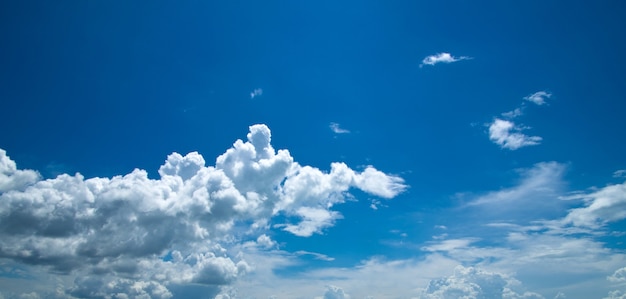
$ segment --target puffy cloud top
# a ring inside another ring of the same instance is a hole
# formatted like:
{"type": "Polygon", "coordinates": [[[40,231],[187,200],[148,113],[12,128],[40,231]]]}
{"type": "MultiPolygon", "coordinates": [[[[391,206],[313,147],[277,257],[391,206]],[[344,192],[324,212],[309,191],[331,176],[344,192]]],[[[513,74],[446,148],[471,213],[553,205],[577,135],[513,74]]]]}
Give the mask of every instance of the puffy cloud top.
{"type": "MultiPolygon", "coordinates": [[[[17,169],[15,162],[0,149],[0,257],[22,263],[45,267],[54,272],[80,274],[68,292],[76,296],[99,298],[119,294],[134,297],[168,298],[172,296],[169,287],[173,285],[197,284],[217,288],[228,285],[252,269],[241,255],[233,257],[222,245],[238,238],[250,238],[240,233],[260,235],[249,230],[249,224],[258,229],[265,228],[274,215],[283,214],[292,222],[277,225],[287,231],[300,236],[309,236],[333,225],[340,213],[330,210],[332,206],[343,202],[350,188],[356,188],[373,195],[388,198],[394,197],[406,188],[401,178],[383,173],[370,166],[360,174],[342,163],[333,163],[328,173],[314,167],[298,165],[287,150],[275,151],[271,145],[271,132],[266,125],[255,125],[250,127],[246,142],[239,140],[216,160],[215,166],[205,166],[205,160],[197,151],[184,155],[173,152],[159,169],[160,179],[149,179],[146,171],[137,169],[128,174],[107,178],[85,178],[81,175],[63,175],[43,181],[36,171],[17,169]]],[[[257,238],[260,245],[270,247],[274,244],[266,235],[257,238]]]]}

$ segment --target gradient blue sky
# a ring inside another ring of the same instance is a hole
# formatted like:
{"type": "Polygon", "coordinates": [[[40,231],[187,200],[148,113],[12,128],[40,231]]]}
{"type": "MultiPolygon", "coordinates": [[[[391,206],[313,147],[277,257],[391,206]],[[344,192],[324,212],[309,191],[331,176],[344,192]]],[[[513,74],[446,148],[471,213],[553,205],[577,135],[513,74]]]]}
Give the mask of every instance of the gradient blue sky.
{"type": "Polygon", "coordinates": [[[117,298],[145,296],[159,298],[411,298],[626,298],[626,185],[624,129],[626,125],[626,4],[618,1],[204,1],[7,1],[0,3],[0,118],[3,124],[0,143],[0,201],[0,296],[7,298],[117,298]],[[234,191],[243,201],[218,210],[212,189],[234,191]],[[200,190],[209,190],[203,201],[209,214],[195,215],[200,202],[188,202],[200,190]],[[267,162],[288,166],[254,173],[267,162]],[[266,196],[264,207],[249,204],[266,196]],[[258,146],[266,142],[271,129],[271,148],[258,146]],[[216,177],[202,182],[203,171],[216,177]],[[184,188],[172,187],[174,176],[184,188]],[[143,179],[133,169],[146,170],[143,179]],[[159,202],[182,202],[161,207],[159,202]],[[74,191],[84,187],[89,196],[74,191]]]}

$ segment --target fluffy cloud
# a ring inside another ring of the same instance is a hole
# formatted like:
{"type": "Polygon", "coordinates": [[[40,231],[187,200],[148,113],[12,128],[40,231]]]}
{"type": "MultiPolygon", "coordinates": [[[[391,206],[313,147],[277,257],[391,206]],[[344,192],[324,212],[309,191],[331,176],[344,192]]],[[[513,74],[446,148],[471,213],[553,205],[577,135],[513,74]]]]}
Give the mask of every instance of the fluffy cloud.
{"type": "Polygon", "coordinates": [[[329,285],[324,295],[323,299],[350,299],[350,296],[345,293],[344,290],[338,287],[331,285],[329,285]]]}
{"type": "Polygon", "coordinates": [[[511,299],[525,298],[530,299],[543,299],[544,297],[538,294],[530,292],[525,292],[519,293],[513,290],[519,288],[520,282],[503,274],[485,271],[478,268],[458,266],[455,270],[453,275],[448,277],[432,280],[424,291],[420,298],[423,299],[455,299],[459,298],[470,299],[496,298],[511,299]]]}
{"type": "Polygon", "coordinates": [[[16,167],[16,163],[7,156],[5,150],[0,149],[0,193],[5,192],[11,190],[23,190],[25,187],[34,183],[40,179],[40,175],[36,172],[32,170],[18,170],[16,167]]]}
{"type": "Polygon", "coordinates": [[[428,56],[423,59],[421,65],[420,63],[420,67],[424,66],[425,65],[434,65],[440,63],[450,63],[457,62],[463,60],[468,60],[473,58],[466,56],[455,57],[450,54],[450,53],[443,52],[437,54],[428,56]]]}
{"type": "Polygon", "coordinates": [[[539,105],[543,105],[546,103],[546,99],[551,98],[552,94],[545,91],[540,91],[532,94],[528,96],[524,97],[524,100],[529,101],[535,104],[539,105]]]}
{"type": "MultiPolygon", "coordinates": [[[[17,170],[14,162],[0,150],[0,257],[29,265],[45,267],[53,272],[77,275],[76,283],[66,291],[81,297],[142,297],[167,298],[186,285],[202,285],[217,292],[253,269],[244,258],[222,246],[266,227],[275,215],[284,215],[291,222],[278,225],[299,236],[309,236],[331,226],[341,214],[331,210],[332,206],[343,202],[350,188],[357,188],[372,195],[389,198],[403,191],[405,187],[401,178],[385,174],[371,167],[359,174],[342,163],[333,163],[329,173],[295,162],[287,150],[276,151],[271,147],[271,131],[264,125],[250,126],[246,142],[239,140],[216,160],[216,166],[205,166],[205,159],[195,151],[184,156],[173,152],[159,170],[160,179],[149,179],[146,171],[137,169],[126,175],[109,178],[84,178],[81,174],[71,175],[64,174],[52,179],[42,180],[36,172],[29,170],[17,170]]],[[[269,237],[262,235],[256,239],[259,246],[269,248],[275,245],[269,237]]]]}
{"type": "Polygon", "coordinates": [[[497,144],[502,148],[511,150],[515,150],[527,146],[538,145],[542,139],[540,136],[529,136],[520,132],[525,128],[517,125],[512,121],[495,118],[493,122],[489,126],[489,137],[491,141],[497,144]]]}

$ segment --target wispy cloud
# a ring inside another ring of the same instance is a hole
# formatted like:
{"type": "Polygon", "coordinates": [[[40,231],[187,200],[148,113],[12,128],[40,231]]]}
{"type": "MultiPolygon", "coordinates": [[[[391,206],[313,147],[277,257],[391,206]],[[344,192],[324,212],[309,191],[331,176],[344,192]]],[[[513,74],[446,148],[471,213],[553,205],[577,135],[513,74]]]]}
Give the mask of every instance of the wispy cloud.
{"type": "Polygon", "coordinates": [[[503,149],[516,150],[523,147],[541,144],[540,143],[542,138],[538,136],[529,136],[520,132],[526,127],[517,126],[514,122],[497,118],[489,125],[489,137],[491,141],[497,144],[503,149]]]}
{"type": "Polygon", "coordinates": [[[329,125],[329,127],[334,133],[339,134],[345,134],[350,133],[350,131],[346,129],[340,127],[340,124],[333,122],[332,121],[329,125]]]}
{"type": "Polygon", "coordinates": [[[250,94],[250,98],[253,99],[258,96],[261,96],[263,94],[263,90],[260,88],[256,88],[258,89],[254,89],[250,94]]]}
{"type": "Polygon", "coordinates": [[[319,260],[328,261],[332,261],[336,259],[332,257],[330,257],[327,255],[319,253],[306,251],[300,250],[293,253],[300,256],[305,255],[309,255],[314,257],[315,259],[319,260]]]}
{"type": "Polygon", "coordinates": [[[626,178],[626,170],[622,169],[620,170],[618,170],[613,173],[613,177],[616,178],[626,178]]]}
{"type": "Polygon", "coordinates": [[[434,65],[440,63],[450,63],[457,62],[463,60],[469,60],[473,58],[471,57],[465,56],[455,57],[449,53],[444,52],[428,56],[423,59],[421,65],[420,63],[420,67],[423,67],[425,65],[434,65]]]}
{"type": "Polygon", "coordinates": [[[532,102],[538,105],[543,105],[546,103],[546,99],[549,99],[552,95],[552,94],[545,91],[538,91],[528,96],[524,97],[524,100],[532,102]]]}

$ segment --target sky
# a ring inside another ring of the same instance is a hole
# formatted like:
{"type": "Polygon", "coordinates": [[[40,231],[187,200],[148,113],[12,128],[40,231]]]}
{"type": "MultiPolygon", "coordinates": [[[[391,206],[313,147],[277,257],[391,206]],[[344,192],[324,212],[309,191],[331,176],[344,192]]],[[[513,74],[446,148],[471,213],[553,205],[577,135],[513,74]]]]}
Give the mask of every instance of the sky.
{"type": "Polygon", "coordinates": [[[626,4],[621,1],[236,1],[1,1],[0,7],[0,298],[202,298],[237,299],[259,298],[359,299],[363,298],[472,299],[607,299],[626,298],[626,144],[623,133],[626,126],[626,4]]]}

